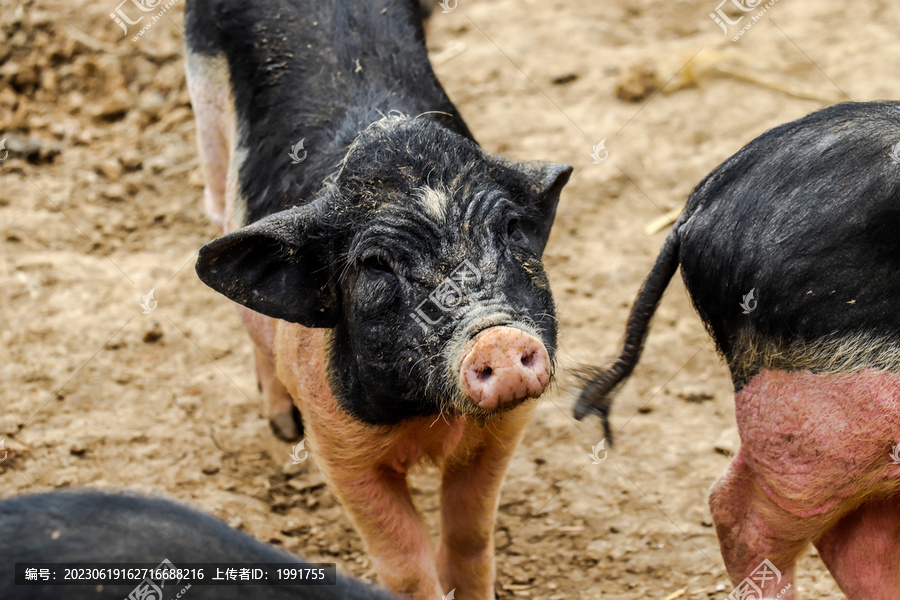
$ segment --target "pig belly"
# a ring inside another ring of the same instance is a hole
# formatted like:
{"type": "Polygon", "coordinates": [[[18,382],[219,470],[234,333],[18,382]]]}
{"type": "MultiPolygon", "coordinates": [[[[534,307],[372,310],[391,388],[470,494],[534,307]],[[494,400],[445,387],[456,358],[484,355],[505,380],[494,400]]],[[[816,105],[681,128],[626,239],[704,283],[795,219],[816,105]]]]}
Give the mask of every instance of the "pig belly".
{"type": "Polygon", "coordinates": [[[893,445],[900,442],[900,374],[869,369],[855,374],[819,375],[807,372],[762,371],[736,395],[736,415],[742,444],[741,455],[761,488],[776,505],[798,517],[813,517],[852,508],[872,496],[889,496],[900,492],[900,465],[893,464],[890,454],[893,445]]]}

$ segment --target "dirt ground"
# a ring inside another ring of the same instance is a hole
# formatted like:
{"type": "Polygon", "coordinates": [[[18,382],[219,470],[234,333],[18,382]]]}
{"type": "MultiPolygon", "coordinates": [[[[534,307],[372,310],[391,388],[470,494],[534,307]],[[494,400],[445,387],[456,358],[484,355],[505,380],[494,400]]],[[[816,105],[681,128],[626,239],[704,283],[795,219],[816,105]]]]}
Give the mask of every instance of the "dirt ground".
{"type": "MultiPolygon", "coordinates": [[[[735,43],[710,18],[717,1],[449,0],[452,12],[437,10],[427,29],[437,73],[484,147],[514,157],[572,163],[577,171],[565,191],[546,256],[561,318],[561,366],[554,391],[543,400],[507,475],[497,527],[497,598],[724,599],[730,591],[706,502],[707,489],[723,471],[737,442],[729,378],[678,280],[663,299],[641,366],[618,398],[612,415],[616,444],[601,464],[591,464],[590,451],[603,437],[598,421],[571,419],[575,379],[570,369],[583,362],[602,362],[616,355],[630,303],[666,232],[645,233],[645,226],[683,203],[692,186],[723,160],[765,130],[837,101],[896,98],[900,71],[900,10],[887,0],[780,0],[735,43]],[[595,165],[589,153],[603,139],[609,157],[595,165]]],[[[0,466],[0,497],[78,486],[132,488],[161,493],[205,509],[258,538],[369,579],[374,576],[359,539],[310,461],[292,467],[289,446],[272,438],[256,387],[249,342],[229,302],[200,283],[192,269],[198,247],[218,233],[203,213],[193,120],[182,67],[183,0],[134,42],[109,17],[117,0],[44,0],[21,3],[0,0],[0,133],[9,154],[0,167],[0,435],[11,452],[0,466]],[[153,288],[157,307],[144,315],[139,302],[153,288]]],[[[843,598],[812,549],[801,560],[797,587],[804,598],[843,598]]],[[[427,468],[415,476],[415,496],[436,533],[436,480],[427,468]]]]}

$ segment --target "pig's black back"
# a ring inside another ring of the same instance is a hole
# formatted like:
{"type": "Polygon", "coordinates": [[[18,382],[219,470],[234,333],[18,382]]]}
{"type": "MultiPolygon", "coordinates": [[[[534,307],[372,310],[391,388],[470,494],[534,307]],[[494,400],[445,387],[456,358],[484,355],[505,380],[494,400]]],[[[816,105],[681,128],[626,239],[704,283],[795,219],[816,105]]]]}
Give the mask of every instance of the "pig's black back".
{"type": "Polygon", "coordinates": [[[576,419],[593,412],[603,419],[607,439],[611,433],[607,419],[614,393],[632,372],[640,357],[651,319],[670,280],[679,266],[693,302],[729,365],[736,391],[764,369],[844,374],[870,368],[895,371],[900,343],[900,142],[900,102],[839,104],[766,132],[714,170],[693,191],[685,209],[671,231],[633,307],[629,319],[624,347],[618,359],[606,368],[587,367],[584,371],[586,383],[575,406],[576,419]],[[746,301],[752,290],[755,301],[746,301]]]}
{"type": "Polygon", "coordinates": [[[843,103],[774,129],[754,140],[713,172],[695,189],[686,208],[684,222],[677,231],[683,276],[694,303],[730,363],[734,353],[747,349],[733,347],[736,340],[746,335],[784,345],[827,339],[851,339],[856,336],[900,339],[900,166],[890,158],[891,148],[900,141],[900,103],[843,103]],[[749,314],[742,314],[741,299],[755,288],[758,307],[749,314]]]}
{"type": "Polygon", "coordinates": [[[328,175],[334,172],[358,132],[391,110],[415,116],[430,111],[442,111],[428,117],[471,139],[471,134],[434,75],[426,51],[419,3],[413,0],[190,0],[186,5],[185,28],[187,51],[202,55],[226,55],[240,132],[239,145],[249,151],[240,175],[240,187],[248,203],[248,223],[279,210],[310,201],[328,175]],[[288,151],[302,138],[308,156],[301,164],[292,164],[288,151]]]}
{"type": "MultiPolygon", "coordinates": [[[[98,599],[123,600],[136,586],[104,586],[101,591],[92,586],[15,586],[14,570],[15,562],[49,562],[160,563],[166,557],[174,564],[193,562],[270,563],[290,563],[302,567],[302,561],[236,530],[211,516],[173,501],[134,494],[86,491],[39,494],[0,501],[0,538],[4,543],[3,559],[0,563],[0,598],[7,600],[64,600],[98,599]]],[[[252,598],[308,600],[391,600],[392,595],[339,574],[335,586],[306,586],[293,588],[258,586],[192,586],[184,596],[197,600],[252,598]]]]}

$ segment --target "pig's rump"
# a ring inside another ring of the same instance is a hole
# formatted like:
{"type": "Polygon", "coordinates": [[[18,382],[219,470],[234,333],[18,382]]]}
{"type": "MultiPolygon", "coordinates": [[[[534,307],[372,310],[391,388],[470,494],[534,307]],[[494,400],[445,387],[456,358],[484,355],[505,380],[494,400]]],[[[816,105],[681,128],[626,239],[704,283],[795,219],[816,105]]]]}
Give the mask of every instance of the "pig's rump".
{"type": "Polygon", "coordinates": [[[799,517],[836,517],[871,498],[890,496],[900,492],[900,467],[890,457],[892,446],[900,442],[900,373],[869,369],[853,374],[815,374],[809,371],[794,372],[763,370],[736,394],[736,413],[742,445],[735,462],[745,462],[757,484],[775,505],[799,517]]]}

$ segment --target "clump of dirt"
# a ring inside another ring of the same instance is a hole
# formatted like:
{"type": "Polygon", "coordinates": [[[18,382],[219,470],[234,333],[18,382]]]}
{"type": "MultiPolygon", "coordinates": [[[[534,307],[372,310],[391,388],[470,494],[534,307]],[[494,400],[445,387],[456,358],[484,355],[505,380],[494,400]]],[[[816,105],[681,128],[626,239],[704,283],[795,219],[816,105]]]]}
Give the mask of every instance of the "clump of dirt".
{"type": "Polygon", "coordinates": [[[653,63],[645,61],[627,68],[620,74],[615,86],[615,94],[618,99],[628,102],[640,102],[648,98],[661,87],[656,67],[653,63]]]}

